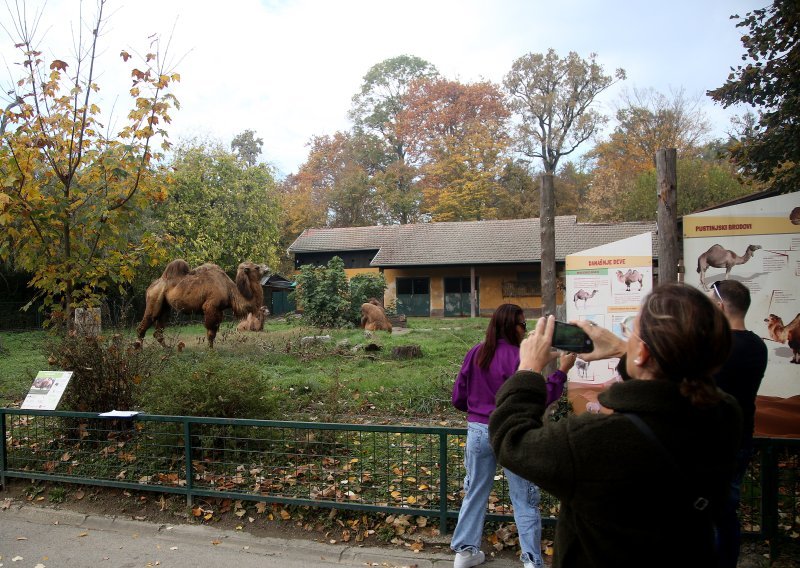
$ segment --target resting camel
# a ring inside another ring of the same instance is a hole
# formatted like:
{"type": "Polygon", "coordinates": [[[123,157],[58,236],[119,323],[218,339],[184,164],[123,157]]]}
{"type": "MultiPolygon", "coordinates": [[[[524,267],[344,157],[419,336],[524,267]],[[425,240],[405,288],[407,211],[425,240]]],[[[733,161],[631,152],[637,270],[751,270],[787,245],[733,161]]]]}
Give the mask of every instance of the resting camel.
{"type": "Polygon", "coordinates": [[[237,326],[237,331],[251,331],[258,332],[263,331],[265,318],[270,314],[269,310],[266,306],[262,306],[258,312],[254,313],[248,313],[245,319],[241,320],[237,326]]]}
{"type": "Polygon", "coordinates": [[[392,326],[385,314],[384,310],[376,298],[372,298],[366,303],[362,304],[361,309],[361,327],[368,331],[382,330],[392,333],[392,326]]]}
{"type": "Polygon", "coordinates": [[[746,263],[753,255],[755,251],[762,248],[760,245],[749,245],[746,250],[743,256],[739,256],[732,251],[724,248],[720,244],[715,244],[704,253],[698,257],[698,262],[697,271],[700,275],[700,281],[704,290],[708,290],[705,280],[705,274],[708,267],[721,268],[725,268],[725,279],[727,280],[731,271],[734,266],[746,263]]]}
{"type": "Polygon", "coordinates": [[[785,327],[781,318],[775,314],[771,314],[764,320],[767,324],[770,337],[774,340],[781,343],[787,343],[792,350],[793,355],[790,363],[800,364],[800,313],[785,327]]]}
{"type": "Polygon", "coordinates": [[[258,265],[251,262],[243,262],[238,266],[235,284],[218,265],[207,263],[191,270],[185,260],[177,259],[168,264],[161,277],[152,282],[146,291],[146,307],[144,316],[137,329],[140,344],[149,328],[155,323],[154,337],[163,345],[163,331],[170,314],[171,310],[187,313],[203,313],[209,347],[213,348],[214,340],[223,318],[224,309],[231,309],[236,317],[243,318],[250,314],[258,315],[263,303],[263,290],[260,282],[261,278],[268,270],[267,265],[258,265]]]}
{"type": "Polygon", "coordinates": [[[584,310],[586,307],[587,300],[593,298],[596,294],[598,290],[594,290],[590,293],[583,289],[579,289],[574,295],[573,299],[576,309],[579,307],[577,303],[579,299],[584,301],[584,310]]]}
{"type": "Polygon", "coordinates": [[[630,291],[631,284],[635,282],[639,284],[639,291],[641,291],[643,286],[643,279],[642,274],[638,271],[634,269],[629,269],[624,274],[621,270],[617,270],[616,273],[618,280],[626,285],[626,291],[630,291]]]}

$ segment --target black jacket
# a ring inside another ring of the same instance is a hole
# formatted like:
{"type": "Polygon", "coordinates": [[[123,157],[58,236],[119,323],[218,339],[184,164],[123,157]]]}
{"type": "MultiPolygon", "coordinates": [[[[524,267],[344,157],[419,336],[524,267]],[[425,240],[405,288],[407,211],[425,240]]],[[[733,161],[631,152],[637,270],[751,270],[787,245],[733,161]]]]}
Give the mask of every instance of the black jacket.
{"type": "Polygon", "coordinates": [[[561,503],[555,542],[554,567],[704,567],[713,565],[713,540],[712,508],[726,499],[739,441],[741,418],[738,405],[726,394],[718,405],[704,410],[693,407],[673,382],[650,380],[633,380],[616,384],[600,395],[600,402],[615,413],[570,415],[560,421],[543,423],[546,391],[544,379],[536,373],[521,371],[512,376],[497,393],[497,407],[488,424],[492,445],[499,463],[556,496],[561,503]],[[638,429],[622,412],[635,413],[647,423],[675,461],[670,461],[661,449],[638,429]],[[712,506],[701,512],[692,507],[698,496],[710,499],[712,506]]]}

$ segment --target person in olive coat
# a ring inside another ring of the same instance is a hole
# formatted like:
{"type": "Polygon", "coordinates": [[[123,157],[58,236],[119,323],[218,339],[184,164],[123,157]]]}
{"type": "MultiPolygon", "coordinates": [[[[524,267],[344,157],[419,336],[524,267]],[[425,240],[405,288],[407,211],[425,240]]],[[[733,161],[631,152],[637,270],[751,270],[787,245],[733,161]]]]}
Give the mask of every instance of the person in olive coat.
{"type": "Polygon", "coordinates": [[[713,517],[716,508],[725,503],[740,439],[741,413],[735,401],[716,387],[711,376],[725,361],[731,345],[729,325],[721,311],[699,290],[682,284],[660,285],[646,297],[627,343],[607,330],[584,321],[576,323],[594,340],[594,351],[584,357],[593,360],[621,356],[619,371],[625,379],[600,395],[600,402],[614,413],[571,415],[557,422],[543,420],[547,390],[540,370],[552,359],[553,317],[543,318],[521,346],[519,370],[497,392],[497,406],[489,422],[490,441],[500,464],[559,498],[561,505],[554,546],[554,567],[713,567],[716,554],[713,517]]]}

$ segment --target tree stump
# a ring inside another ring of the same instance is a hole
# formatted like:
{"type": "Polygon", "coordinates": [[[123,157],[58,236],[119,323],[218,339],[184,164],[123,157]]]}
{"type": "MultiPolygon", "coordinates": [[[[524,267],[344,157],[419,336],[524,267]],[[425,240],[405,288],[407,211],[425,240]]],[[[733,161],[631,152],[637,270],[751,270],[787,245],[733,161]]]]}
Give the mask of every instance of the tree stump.
{"type": "Polygon", "coordinates": [[[387,318],[391,324],[393,328],[406,328],[406,314],[396,314],[398,315],[387,316],[387,318]]]}
{"type": "Polygon", "coordinates": [[[400,359],[405,359],[418,358],[422,357],[422,351],[420,345],[406,345],[404,346],[397,346],[392,349],[392,354],[393,358],[400,359]]]}

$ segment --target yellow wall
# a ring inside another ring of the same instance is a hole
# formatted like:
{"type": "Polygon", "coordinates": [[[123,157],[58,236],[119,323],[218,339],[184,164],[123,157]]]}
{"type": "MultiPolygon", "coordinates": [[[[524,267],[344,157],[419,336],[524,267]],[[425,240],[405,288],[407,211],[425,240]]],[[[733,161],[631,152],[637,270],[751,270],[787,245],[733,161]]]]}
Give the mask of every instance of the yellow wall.
{"type": "Polygon", "coordinates": [[[380,269],[376,267],[367,267],[365,268],[356,268],[344,269],[344,271],[348,279],[348,280],[357,275],[362,274],[380,274],[380,269]]]}
{"type": "MultiPolygon", "coordinates": [[[[502,285],[503,281],[516,281],[518,272],[530,272],[536,270],[536,265],[521,265],[484,266],[476,267],[475,274],[478,280],[480,316],[490,316],[498,306],[504,303],[514,303],[521,306],[529,315],[538,315],[541,310],[541,296],[511,297],[504,297],[502,285]]],[[[425,277],[430,278],[430,307],[432,316],[442,316],[444,312],[444,285],[443,281],[445,277],[470,277],[470,266],[455,266],[441,268],[437,267],[423,268],[399,269],[385,268],[384,273],[387,287],[384,298],[384,306],[396,302],[396,278],[425,277]]],[[[559,289],[557,303],[563,303],[563,293],[559,289]]]]}

